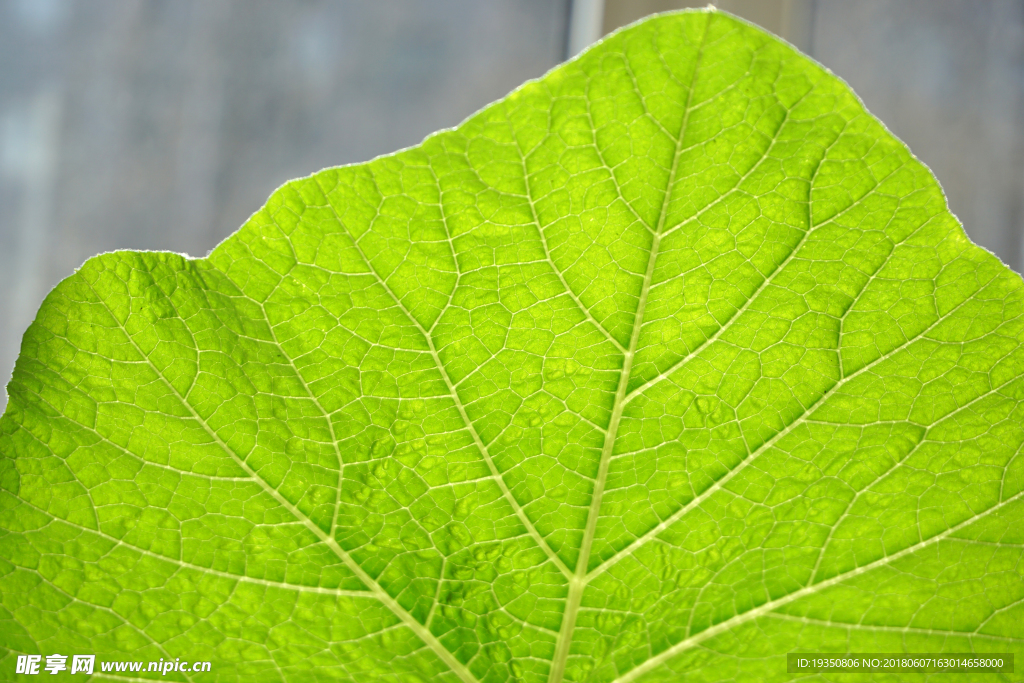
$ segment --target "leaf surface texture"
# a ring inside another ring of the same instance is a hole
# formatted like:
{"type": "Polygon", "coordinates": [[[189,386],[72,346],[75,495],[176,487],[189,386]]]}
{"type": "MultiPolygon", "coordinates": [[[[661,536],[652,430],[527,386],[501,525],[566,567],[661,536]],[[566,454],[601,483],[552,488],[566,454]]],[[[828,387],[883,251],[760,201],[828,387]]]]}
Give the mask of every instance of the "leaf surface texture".
{"type": "Polygon", "coordinates": [[[18,653],[95,653],[103,659],[211,659],[211,675],[170,674],[166,680],[546,682],[785,680],[786,651],[1024,651],[1024,319],[1022,279],[966,238],[931,173],[866,110],[843,82],[780,41],[723,13],[684,11],[632,26],[422,145],[360,165],[329,169],[285,185],[236,233],[203,260],[164,253],[117,252],[94,257],[48,296],[24,340],[0,430],[0,666],[7,676],[18,653]]]}

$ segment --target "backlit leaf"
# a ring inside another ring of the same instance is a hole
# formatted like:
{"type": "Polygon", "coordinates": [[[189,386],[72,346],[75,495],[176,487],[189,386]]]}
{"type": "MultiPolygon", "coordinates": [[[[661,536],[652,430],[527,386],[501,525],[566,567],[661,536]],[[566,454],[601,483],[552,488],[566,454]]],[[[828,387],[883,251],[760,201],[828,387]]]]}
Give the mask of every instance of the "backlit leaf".
{"type": "Polygon", "coordinates": [[[1021,278],[966,238],[931,173],[870,114],[842,81],[776,39],[724,13],[667,14],[631,27],[416,148],[289,182],[241,229],[202,260],[166,253],[115,252],[93,258],[49,294],[23,342],[0,429],[0,675],[10,681],[18,654],[97,654],[100,660],[210,660],[210,674],[169,673],[165,680],[226,681],[782,681],[788,652],[1024,652],[1024,288],[1021,278]]]}

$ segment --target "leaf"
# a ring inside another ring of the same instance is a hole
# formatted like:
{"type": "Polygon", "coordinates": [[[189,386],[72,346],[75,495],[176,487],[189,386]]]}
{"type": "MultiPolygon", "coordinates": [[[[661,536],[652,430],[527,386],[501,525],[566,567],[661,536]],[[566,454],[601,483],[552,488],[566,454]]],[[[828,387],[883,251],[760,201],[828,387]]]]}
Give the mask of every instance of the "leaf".
{"type": "Polygon", "coordinates": [[[210,660],[210,675],[169,674],[168,681],[622,681],[785,680],[786,652],[1023,652],[1024,584],[1024,283],[994,257],[968,241],[929,171],[877,122],[838,78],[767,34],[720,12],[666,14],[631,27],[422,145],[360,165],[330,169],[284,185],[244,227],[202,260],[164,253],[116,252],[94,257],[48,296],[24,341],[0,430],[0,624],[4,673],[19,653],[94,653],[107,660],[210,660]]]}

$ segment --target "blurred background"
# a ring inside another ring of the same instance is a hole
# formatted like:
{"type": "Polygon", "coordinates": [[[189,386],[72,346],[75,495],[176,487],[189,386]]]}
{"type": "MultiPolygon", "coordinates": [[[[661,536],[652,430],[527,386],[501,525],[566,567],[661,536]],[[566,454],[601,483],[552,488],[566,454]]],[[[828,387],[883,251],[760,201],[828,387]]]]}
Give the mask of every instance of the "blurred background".
{"type": "MultiPolygon", "coordinates": [[[[328,166],[363,161],[416,143],[434,130],[452,126],[529,78],[535,78],[609,32],[653,12],[708,4],[659,0],[221,0],[0,0],[0,387],[8,381],[24,331],[48,290],[93,254],[118,248],[171,250],[201,257],[239,227],[282,182],[328,166]]],[[[850,83],[871,110],[933,170],[946,189],[950,205],[973,238],[1020,272],[1024,259],[1024,0],[721,0],[715,4],[784,37],[850,83]]]]}

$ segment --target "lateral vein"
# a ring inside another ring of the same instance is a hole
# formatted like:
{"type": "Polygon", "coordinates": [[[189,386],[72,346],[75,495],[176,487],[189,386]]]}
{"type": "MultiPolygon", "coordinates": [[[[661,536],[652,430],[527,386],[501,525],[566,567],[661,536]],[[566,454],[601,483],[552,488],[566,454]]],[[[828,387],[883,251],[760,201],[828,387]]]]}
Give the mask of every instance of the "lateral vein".
{"type": "Polygon", "coordinates": [[[768,615],[775,610],[802,598],[897,561],[913,553],[940,542],[960,530],[1024,497],[1024,490],[982,512],[928,539],[870,563],[818,583],[811,585],[721,622],[683,640],[615,679],[612,683],[630,683],[675,656],[715,636],[762,616],[768,615]]]}
{"type": "MultiPolygon", "coordinates": [[[[484,459],[487,466],[504,497],[508,502],[533,539],[564,576],[568,577],[570,573],[568,568],[537,530],[505,482],[469,416],[445,367],[441,361],[431,336],[406,307],[375,269],[356,239],[352,239],[354,246],[378,282],[397,306],[423,336],[434,362],[465,425],[484,459]]],[[[340,225],[344,226],[333,207],[329,204],[340,225]]]]}
{"type": "Polygon", "coordinates": [[[329,535],[262,478],[244,459],[234,452],[184,398],[142,350],[99,293],[88,284],[111,317],[124,332],[130,344],[145,360],[155,374],[218,446],[227,454],[269,495],[332,550],[353,573],[368,587],[375,597],[402,621],[465,683],[478,683],[472,673],[431,633],[427,627],[419,622],[389,594],[329,535]]]}
{"type": "MultiPolygon", "coordinates": [[[[714,493],[722,489],[727,483],[744,469],[761,453],[771,447],[799,425],[805,422],[806,417],[838,390],[857,377],[883,362],[921,338],[960,307],[972,300],[969,297],[948,312],[946,317],[939,319],[917,335],[837,382],[806,408],[785,427],[745,456],[742,461],[692,500],[650,530],[595,568],[590,574],[590,579],[608,570],[611,566],[632,555],[640,548],[677,521],[688,512],[701,503],[714,493]]],[[[962,410],[966,405],[957,409],[962,410]]]]}

